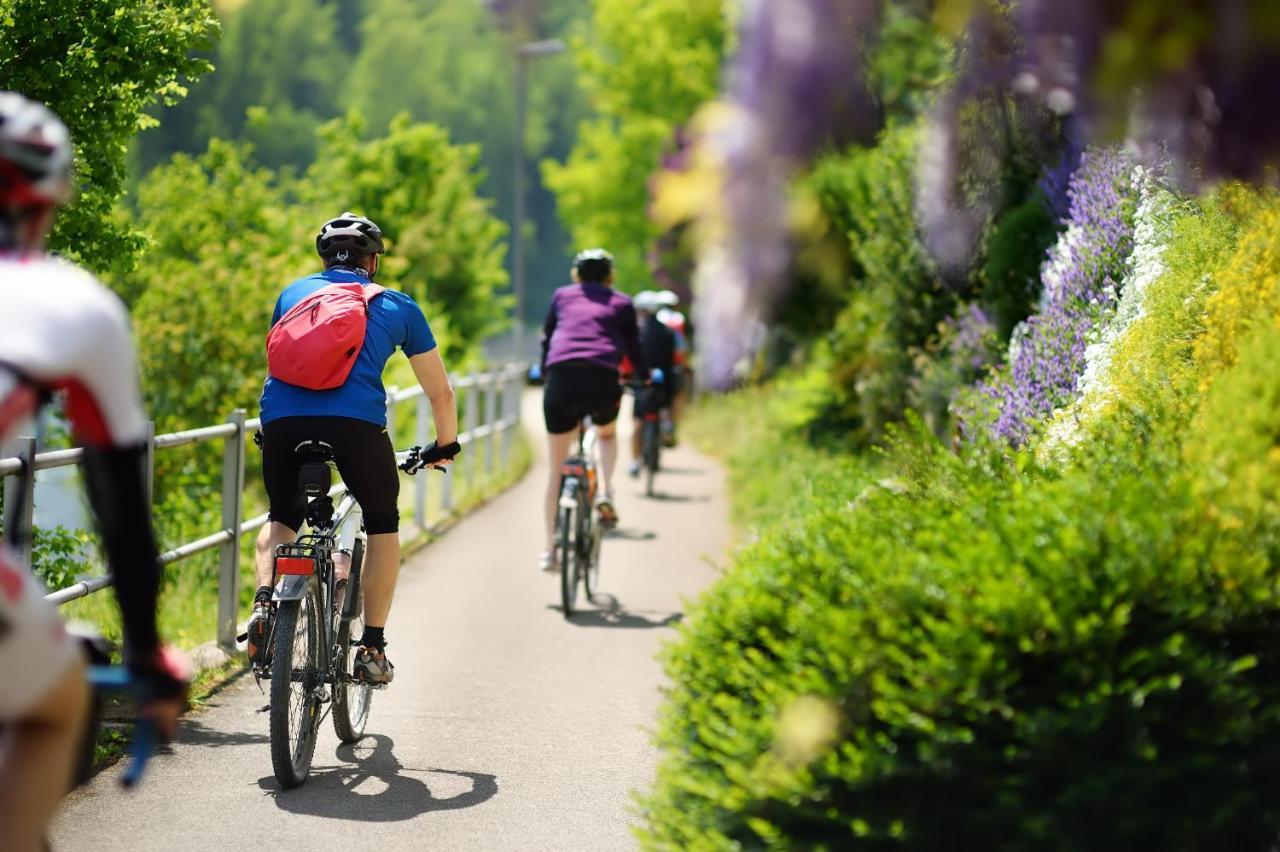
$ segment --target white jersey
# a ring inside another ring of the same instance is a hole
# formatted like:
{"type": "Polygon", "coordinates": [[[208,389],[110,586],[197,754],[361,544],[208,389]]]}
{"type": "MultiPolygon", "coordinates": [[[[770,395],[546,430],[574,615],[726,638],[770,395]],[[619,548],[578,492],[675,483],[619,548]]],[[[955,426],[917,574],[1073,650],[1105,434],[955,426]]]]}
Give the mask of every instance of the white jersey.
{"type": "MultiPolygon", "coordinates": [[[[146,439],[146,424],[137,377],[137,361],[130,333],[127,313],[120,299],[86,272],[62,261],[36,256],[27,259],[0,255],[0,365],[12,368],[21,377],[67,394],[67,414],[82,443],[120,446],[140,443],[146,439]]],[[[0,438],[8,440],[17,423],[0,421],[0,438]]]]}
{"type": "MultiPolygon", "coordinates": [[[[141,443],[147,435],[137,375],[137,363],[125,309],[118,298],[86,272],[70,264],[36,255],[21,257],[0,255],[0,439],[7,441],[34,410],[39,390],[57,390],[66,393],[66,413],[80,441],[86,445],[123,446],[141,443]]],[[[77,659],[77,650],[55,609],[43,600],[44,588],[0,548],[0,675],[6,682],[0,693],[0,723],[21,717],[53,687],[77,659]]]]}

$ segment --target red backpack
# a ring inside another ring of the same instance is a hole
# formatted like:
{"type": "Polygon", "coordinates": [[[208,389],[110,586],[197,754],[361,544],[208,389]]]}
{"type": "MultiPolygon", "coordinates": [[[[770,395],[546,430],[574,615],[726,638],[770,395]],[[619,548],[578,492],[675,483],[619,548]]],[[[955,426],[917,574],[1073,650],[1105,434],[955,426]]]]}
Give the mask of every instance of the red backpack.
{"type": "Polygon", "coordinates": [[[317,291],[301,300],[272,327],[267,338],[268,367],[271,376],[286,383],[313,390],[325,390],[339,387],[345,382],[364,343],[367,325],[369,302],[386,289],[376,284],[336,283],[317,291]]]}

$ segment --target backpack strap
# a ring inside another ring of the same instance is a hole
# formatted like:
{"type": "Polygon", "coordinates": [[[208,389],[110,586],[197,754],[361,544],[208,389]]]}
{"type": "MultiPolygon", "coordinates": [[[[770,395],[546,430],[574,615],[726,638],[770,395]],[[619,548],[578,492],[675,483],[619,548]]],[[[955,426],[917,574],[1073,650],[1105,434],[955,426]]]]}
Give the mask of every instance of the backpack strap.
{"type": "Polygon", "coordinates": [[[386,288],[377,284],[371,283],[362,286],[362,295],[367,305],[377,296],[384,292],[386,288]]]}

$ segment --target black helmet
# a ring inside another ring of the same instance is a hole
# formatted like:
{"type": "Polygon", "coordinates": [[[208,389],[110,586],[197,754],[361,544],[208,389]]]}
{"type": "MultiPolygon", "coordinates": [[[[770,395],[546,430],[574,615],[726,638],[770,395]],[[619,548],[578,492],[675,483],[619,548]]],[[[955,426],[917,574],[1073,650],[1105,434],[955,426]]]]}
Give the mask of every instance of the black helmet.
{"type": "Polygon", "coordinates": [[[326,263],[360,258],[385,252],[381,230],[373,221],[348,211],[324,224],[316,238],[316,251],[326,263]]]}
{"type": "Polygon", "coordinates": [[[15,92],[0,92],[0,203],[12,205],[48,204],[68,201],[71,195],[72,148],[69,132],[61,120],[46,107],[15,92]]]}
{"type": "Polygon", "coordinates": [[[582,251],[575,257],[573,267],[577,273],[579,282],[604,282],[613,271],[613,256],[600,247],[582,251]]]}

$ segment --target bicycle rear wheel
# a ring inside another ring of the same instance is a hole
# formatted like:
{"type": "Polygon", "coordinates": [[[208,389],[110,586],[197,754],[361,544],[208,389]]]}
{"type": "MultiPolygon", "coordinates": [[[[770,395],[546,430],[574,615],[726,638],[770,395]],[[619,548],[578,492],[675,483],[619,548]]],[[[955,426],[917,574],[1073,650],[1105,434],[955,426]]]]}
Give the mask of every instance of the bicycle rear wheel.
{"type": "Polygon", "coordinates": [[[335,683],[333,710],[333,722],[336,735],[343,743],[355,743],[363,737],[371,705],[373,690],[372,686],[354,681],[352,674],[358,641],[363,635],[361,568],[363,554],[363,542],[357,538],[352,553],[352,563],[344,611],[351,616],[344,619],[340,616],[336,642],[335,683]]]}
{"type": "Polygon", "coordinates": [[[560,507],[558,523],[558,540],[560,569],[562,613],[565,618],[572,616],[576,604],[577,588],[577,560],[575,554],[574,522],[573,509],[566,507],[560,507]]]}
{"type": "Polygon", "coordinates": [[[656,420],[645,420],[643,424],[642,437],[642,452],[646,474],[646,495],[650,497],[654,496],[654,479],[659,466],[660,439],[659,424],[656,420]]]}
{"type": "Polygon", "coordinates": [[[277,780],[284,788],[294,788],[303,783],[309,773],[317,735],[320,712],[319,688],[323,679],[321,668],[321,617],[320,592],[316,577],[311,576],[305,596],[301,600],[283,601],[278,606],[274,636],[270,704],[270,739],[273,770],[277,780]]]}

